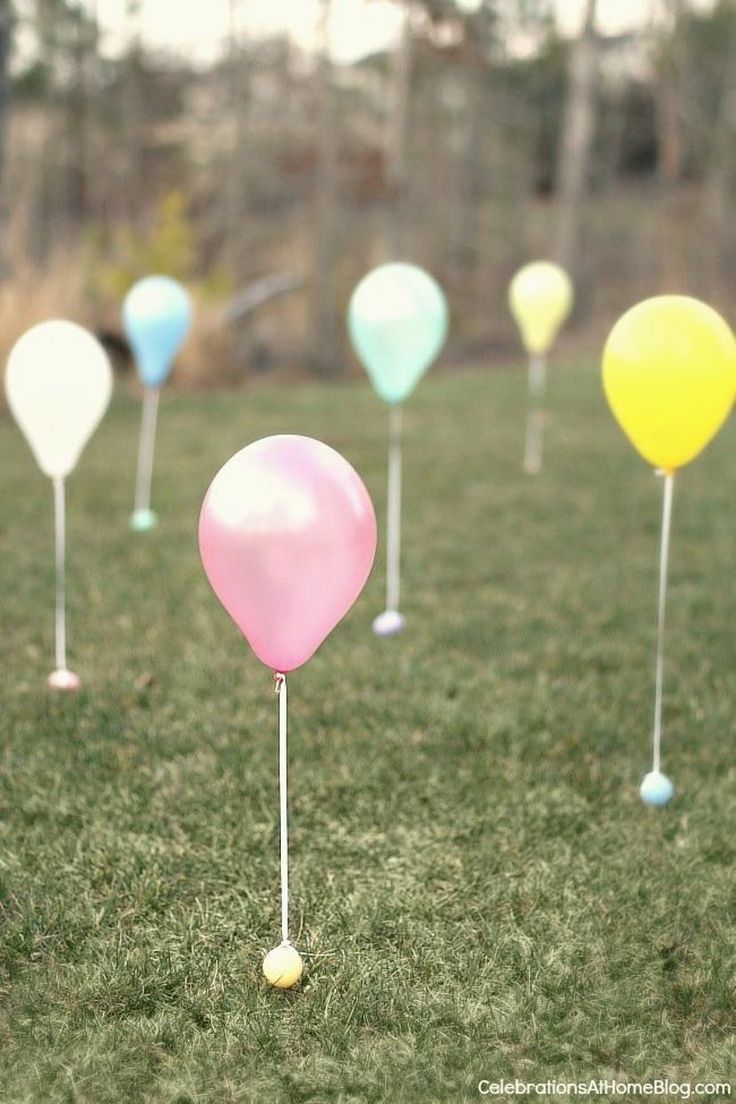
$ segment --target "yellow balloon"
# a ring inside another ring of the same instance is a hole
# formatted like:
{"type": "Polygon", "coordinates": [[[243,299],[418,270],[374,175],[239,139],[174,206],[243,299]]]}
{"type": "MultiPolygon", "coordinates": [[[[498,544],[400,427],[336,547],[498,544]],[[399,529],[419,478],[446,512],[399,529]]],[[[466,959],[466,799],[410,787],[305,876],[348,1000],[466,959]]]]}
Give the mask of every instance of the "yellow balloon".
{"type": "Polygon", "coordinates": [[[297,950],[291,944],[283,943],[270,951],[266,956],[263,963],[263,974],[270,985],[276,988],[285,989],[293,987],[301,978],[303,971],[303,961],[297,950]]]}
{"type": "Polygon", "coordinates": [[[566,272],[559,265],[546,261],[535,261],[524,266],[516,273],[509,287],[509,305],[520,331],[524,345],[529,353],[543,353],[549,349],[572,307],[574,295],[572,281],[566,272]]]}
{"type": "Polygon", "coordinates": [[[612,328],[603,353],[603,384],[606,397],[621,427],[646,461],[669,472],[689,462],[710,442],[727,418],[736,397],[736,341],[729,326],[715,310],[697,299],[674,294],[647,299],[627,311],[612,328]]]}

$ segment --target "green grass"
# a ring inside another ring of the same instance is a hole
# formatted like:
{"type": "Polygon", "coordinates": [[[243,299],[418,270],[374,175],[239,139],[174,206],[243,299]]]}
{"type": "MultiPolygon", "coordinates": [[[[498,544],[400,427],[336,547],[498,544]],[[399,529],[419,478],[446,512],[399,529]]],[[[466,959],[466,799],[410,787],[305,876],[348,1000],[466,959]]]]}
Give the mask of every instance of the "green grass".
{"type": "Polygon", "coordinates": [[[203,491],[220,464],[247,441],[279,430],[313,433],[344,452],[365,477],[384,521],[385,411],[364,385],[254,389],[236,394],[167,396],[162,406],[154,500],[162,525],[151,535],[128,532],[139,407],[120,396],[69,484],[69,659],[87,687],[77,698],[50,696],[44,685],[52,664],[51,494],[14,425],[2,420],[3,685],[0,790],[0,1100],[15,1104],[229,1104],[477,1101],[481,1077],[736,1080],[734,997],[736,950],[734,705],[736,696],[736,459],[732,427],[677,481],[671,566],[663,764],[677,786],[676,800],[663,812],[644,809],[636,791],[649,759],[661,485],[625,441],[605,408],[595,367],[556,368],[550,380],[546,470],[534,480],[519,471],[525,396],[521,372],[479,372],[426,379],[406,410],[404,638],[379,642],[369,629],[383,598],[383,548],[363,598],[312,661],[290,679],[293,920],[296,944],[308,954],[308,978],[299,993],[269,992],[260,981],[261,954],[278,940],[276,701],[270,674],[256,661],[209,590],[196,551],[196,520],[203,491]]]}

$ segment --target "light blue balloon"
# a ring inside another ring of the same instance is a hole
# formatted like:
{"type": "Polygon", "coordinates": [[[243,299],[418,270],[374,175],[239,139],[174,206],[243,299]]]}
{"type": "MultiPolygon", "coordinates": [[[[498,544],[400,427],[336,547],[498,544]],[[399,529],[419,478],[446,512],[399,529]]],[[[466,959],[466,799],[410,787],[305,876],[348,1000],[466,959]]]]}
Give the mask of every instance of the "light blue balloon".
{"type": "Polygon", "coordinates": [[[652,771],[645,775],[640,787],[640,797],[645,804],[655,807],[661,807],[667,804],[674,794],[674,787],[669,778],[659,771],[652,771]]]}
{"type": "Polygon", "coordinates": [[[128,292],[123,305],[123,322],[125,333],[132,348],[139,377],[145,386],[159,388],[168,378],[175,359],[190,329],[192,318],[192,306],[190,298],[184,287],[172,278],[164,276],[149,276],[137,282],[128,292]]]}
{"type": "Polygon", "coordinates": [[[415,265],[394,262],[379,266],[366,275],[357,286],[352,296],[348,313],[348,328],[355,351],[366,369],[376,391],[386,402],[394,404],[406,399],[440,351],[446,339],[448,327],[448,307],[443,291],[429,274],[415,265]]]}

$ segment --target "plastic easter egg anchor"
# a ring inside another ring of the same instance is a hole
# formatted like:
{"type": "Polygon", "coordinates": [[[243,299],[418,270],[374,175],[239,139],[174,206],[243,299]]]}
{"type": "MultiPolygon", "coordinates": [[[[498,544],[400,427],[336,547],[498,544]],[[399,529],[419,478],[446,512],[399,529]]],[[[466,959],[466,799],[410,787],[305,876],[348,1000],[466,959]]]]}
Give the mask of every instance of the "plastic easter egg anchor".
{"type": "Polygon", "coordinates": [[[156,527],[158,521],[157,514],[150,509],[138,509],[133,512],[130,518],[130,525],[131,529],[137,532],[146,532],[151,530],[156,527]]]}
{"type": "Polygon", "coordinates": [[[525,457],[523,463],[523,470],[525,474],[532,475],[536,475],[541,473],[542,467],[541,459],[525,457]]]}
{"type": "Polygon", "coordinates": [[[381,637],[392,637],[402,633],[406,626],[406,619],[400,612],[393,610],[386,610],[380,614],[373,620],[372,627],[375,634],[381,637]]]}
{"type": "Polygon", "coordinates": [[[674,786],[667,776],[660,771],[654,770],[645,775],[640,787],[640,797],[645,804],[652,807],[662,807],[670,801],[674,793],[674,786]]]}
{"type": "Polygon", "coordinates": [[[289,989],[294,987],[301,979],[304,967],[303,961],[299,953],[289,942],[285,941],[273,949],[265,956],[263,964],[263,973],[270,987],[281,989],[289,989]]]}
{"type": "Polygon", "coordinates": [[[51,689],[69,692],[77,692],[81,687],[81,680],[77,674],[67,669],[57,669],[48,677],[48,685],[51,689]]]}

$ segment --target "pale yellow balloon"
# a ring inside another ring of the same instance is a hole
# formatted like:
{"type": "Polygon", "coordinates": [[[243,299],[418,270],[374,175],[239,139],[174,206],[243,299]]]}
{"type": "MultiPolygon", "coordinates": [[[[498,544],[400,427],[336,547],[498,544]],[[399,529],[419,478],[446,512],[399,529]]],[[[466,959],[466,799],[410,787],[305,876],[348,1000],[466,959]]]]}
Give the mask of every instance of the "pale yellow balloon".
{"type": "Polygon", "coordinates": [[[270,951],[265,957],[263,964],[263,973],[270,986],[281,989],[287,989],[296,985],[302,976],[304,966],[302,958],[294,947],[287,943],[283,943],[270,951]]]}
{"type": "Polygon", "coordinates": [[[555,263],[547,261],[535,261],[524,266],[515,275],[509,287],[509,305],[520,331],[524,345],[528,352],[537,354],[546,352],[551,346],[572,308],[574,295],[572,282],[565,270],[555,263]]]}
{"type": "Polygon", "coordinates": [[[692,460],[713,438],[730,413],[736,397],[736,341],[728,324],[713,308],[696,299],[674,294],[649,298],[627,311],[612,328],[603,353],[603,388],[615,416],[634,446],[651,465],[671,472],[692,460]]]}

